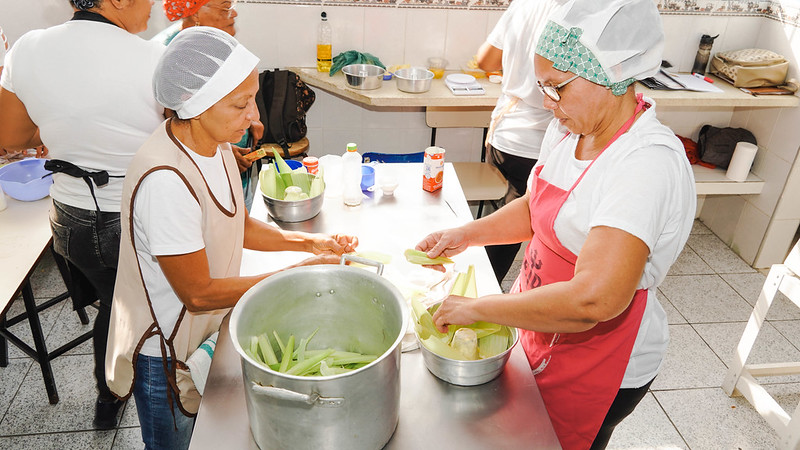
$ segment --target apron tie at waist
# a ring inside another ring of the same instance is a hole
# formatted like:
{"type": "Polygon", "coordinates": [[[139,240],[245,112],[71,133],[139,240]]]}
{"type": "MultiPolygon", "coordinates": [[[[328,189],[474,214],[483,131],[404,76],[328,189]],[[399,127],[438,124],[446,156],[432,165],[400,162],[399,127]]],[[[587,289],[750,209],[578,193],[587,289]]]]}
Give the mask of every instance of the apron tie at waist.
{"type": "Polygon", "coordinates": [[[44,168],[54,173],[62,173],[77,178],[82,178],[88,186],[98,212],[101,213],[94,191],[94,185],[101,187],[105,185],[109,182],[109,178],[124,178],[124,175],[109,175],[107,171],[103,170],[94,172],[85,170],[69,162],[61,160],[49,160],[44,163],[44,168]]]}

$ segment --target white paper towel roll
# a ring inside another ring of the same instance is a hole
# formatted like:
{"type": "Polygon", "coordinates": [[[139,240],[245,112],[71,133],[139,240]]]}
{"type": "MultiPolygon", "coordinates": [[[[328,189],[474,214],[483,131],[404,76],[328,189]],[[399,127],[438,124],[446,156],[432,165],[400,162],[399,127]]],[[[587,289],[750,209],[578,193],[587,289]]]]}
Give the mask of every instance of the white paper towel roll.
{"type": "Polygon", "coordinates": [[[746,180],[758,149],[757,145],[747,142],[737,142],[732,158],[726,173],[726,177],[737,182],[742,182],[746,180]]]}

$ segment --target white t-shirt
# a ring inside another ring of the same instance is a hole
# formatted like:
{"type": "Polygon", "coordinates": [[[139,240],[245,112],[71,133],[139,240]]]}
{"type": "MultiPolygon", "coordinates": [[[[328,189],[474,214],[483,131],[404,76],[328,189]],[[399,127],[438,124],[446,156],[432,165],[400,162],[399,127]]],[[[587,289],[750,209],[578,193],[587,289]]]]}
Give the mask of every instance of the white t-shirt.
{"type": "MultiPolygon", "coordinates": [[[[152,77],[157,63],[165,47],[155,42],[146,41],[114,25],[86,20],[73,20],[44,30],[33,30],[22,36],[8,53],[0,85],[17,96],[25,106],[30,117],[39,128],[42,141],[48,147],[51,159],[62,159],[90,171],[107,170],[110,175],[124,175],[133,155],[163,120],[163,107],[156,102],[152,88],[152,77]]],[[[74,207],[91,210],[97,209],[84,179],[56,173],[50,194],[55,200],[74,207]]],[[[108,185],[94,189],[101,211],[119,212],[123,178],[110,178],[108,185]]]]}
{"type": "MultiPolygon", "coordinates": [[[[146,176],[141,183],[134,200],[134,241],[143,277],[158,322],[167,337],[172,333],[183,305],[170,285],[155,256],[180,255],[195,252],[205,248],[202,226],[202,212],[198,203],[179,176],[172,170],[158,170],[146,176]]],[[[204,157],[190,150],[188,152],[200,169],[213,194],[225,209],[232,210],[231,189],[223,163],[221,149],[212,157],[204,157]]],[[[145,340],[140,352],[146,356],[161,357],[161,352],[158,335],[145,340]]]]}
{"type": "MultiPolygon", "coordinates": [[[[647,305],[621,388],[641,387],[658,373],[668,342],[668,329],[666,316],[656,297],[656,290],[682,250],[691,230],[696,206],[696,194],[693,173],[680,141],[656,119],[655,108],[651,106],[633,125],[630,130],[609,146],[588,171],[563,205],[555,221],[554,228],[559,241],[574,254],[579,254],[591,228],[598,226],[607,226],[623,230],[641,239],[651,250],[637,289],[648,289],[647,305]]],[[[570,188],[590,162],[575,159],[578,136],[573,134],[563,138],[566,132],[554,119],[547,130],[537,167],[544,164],[539,177],[565,191],[570,188]]],[[[651,99],[644,100],[655,106],[651,99]]]]}
{"type": "Polygon", "coordinates": [[[0,67],[4,67],[4,60],[6,53],[8,49],[8,42],[6,37],[3,32],[2,27],[0,27],[0,67]]]}
{"type": "Polygon", "coordinates": [[[487,39],[488,43],[503,51],[502,60],[503,74],[502,93],[492,114],[493,120],[513,97],[520,99],[515,107],[504,115],[498,123],[490,140],[493,147],[505,153],[531,159],[538,157],[544,132],[553,116],[551,111],[544,109],[542,93],[537,88],[534,67],[534,59],[536,45],[551,12],[567,1],[565,0],[514,0],[501,17],[487,39]]]}

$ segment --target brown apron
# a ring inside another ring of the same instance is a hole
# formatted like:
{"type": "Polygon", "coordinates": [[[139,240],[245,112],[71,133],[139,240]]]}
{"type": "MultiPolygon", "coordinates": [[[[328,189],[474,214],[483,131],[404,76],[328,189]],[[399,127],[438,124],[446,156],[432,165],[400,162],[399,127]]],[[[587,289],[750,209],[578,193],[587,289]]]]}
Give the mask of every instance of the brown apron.
{"type": "Polygon", "coordinates": [[[201,313],[190,313],[184,305],[172,334],[165,335],[156,319],[149,294],[145,287],[136,252],[133,236],[133,211],[135,195],[143,179],[155,170],[172,170],[182,179],[202,209],[203,234],[211,278],[239,276],[243,243],[245,211],[239,171],[229,145],[220,146],[232,196],[233,212],[226,211],[213,195],[199,169],[171,132],[169,119],[161,125],[139,150],[128,169],[122,195],[120,256],[111,317],[106,362],[106,374],[109,388],[120,398],[128,399],[134,387],[136,359],[145,340],[152,336],[159,336],[169,385],[170,399],[177,399],[177,404],[184,415],[193,416],[198,412],[200,398],[184,361],[217,329],[229,308],[201,313]],[[169,356],[173,360],[172,370],[167,369],[166,360],[169,356]]]}

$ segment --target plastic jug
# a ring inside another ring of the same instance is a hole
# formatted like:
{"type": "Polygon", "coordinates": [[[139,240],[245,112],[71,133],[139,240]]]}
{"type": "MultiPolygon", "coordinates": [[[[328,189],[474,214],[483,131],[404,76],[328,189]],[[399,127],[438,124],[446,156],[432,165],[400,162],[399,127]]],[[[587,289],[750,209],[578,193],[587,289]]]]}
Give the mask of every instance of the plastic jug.
{"type": "Polygon", "coordinates": [[[361,189],[362,167],[362,158],[358,151],[355,143],[348,143],[347,150],[342,157],[342,184],[343,192],[342,192],[344,204],[350,206],[355,206],[360,205],[363,195],[361,189]]]}

